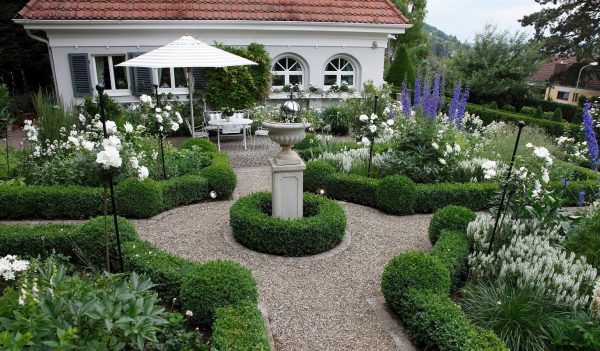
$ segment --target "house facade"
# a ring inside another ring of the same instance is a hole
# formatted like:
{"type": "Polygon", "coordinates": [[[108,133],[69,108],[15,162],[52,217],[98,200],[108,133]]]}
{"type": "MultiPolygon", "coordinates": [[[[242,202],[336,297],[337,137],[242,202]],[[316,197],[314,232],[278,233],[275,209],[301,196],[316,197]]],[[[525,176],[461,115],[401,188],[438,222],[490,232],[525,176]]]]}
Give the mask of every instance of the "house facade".
{"type": "MultiPolygon", "coordinates": [[[[79,102],[83,96],[92,95],[95,84],[103,83],[108,94],[123,103],[138,101],[137,96],[153,84],[159,84],[159,92],[170,92],[185,98],[188,90],[183,69],[175,68],[156,70],[115,67],[118,63],[164,45],[187,33],[209,44],[218,43],[233,46],[242,47],[254,42],[264,45],[272,60],[271,64],[273,77],[271,99],[284,98],[286,94],[278,92],[287,84],[298,84],[305,91],[312,85],[326,92],[332,85],[347,84],[359,92],[364,82],[372,81],[377,85],[383,84],[384,57],[389,34],[401,34],[411,25],[389,0],[330,0],[326,2],[311,0],[170,0],[114,0],[110,1],[78,0],[31,0],[19,13],[19,18],[13,20],[24,26],[28,35],[47,44],[50,55],[56,91],[66,104],[79,102]]],[[[203,79],[201,68],[193,72],[199,82],[203,79]]]]}

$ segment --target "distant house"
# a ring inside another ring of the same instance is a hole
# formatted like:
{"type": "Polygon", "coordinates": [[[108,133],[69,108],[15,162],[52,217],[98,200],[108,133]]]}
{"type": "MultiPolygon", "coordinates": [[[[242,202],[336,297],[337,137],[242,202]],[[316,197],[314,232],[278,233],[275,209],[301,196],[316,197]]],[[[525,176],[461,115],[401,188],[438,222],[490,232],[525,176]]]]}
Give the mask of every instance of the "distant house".
{"type": "MultiPolygon", "coordinates": [[[[185,97],[187,90],[183,69],[173,68],[152,71],[144,68],[128,69],[115,66],[121,62],[166,44],[187,33],[209,44],[217,42],[240,47],[255,42],[263,44],[272,58],[273,90],[277,91],[287,84],[299,84],[306,90],[311,84],[324,90],[344,82],[358,91],[368,79],[378,85],[383,83],[384,53],[388,43],[388,34],[400,34],[410,27],[406,18],[389,0],[251,0],[31,0],[20,12],[15,22],[23,25],[30,36],[47,44],[49,50],[56,90],[66,103],[79,101],[84,96],[93,94],[93,87],[98,83],[104,83],[107,93],[121,102],[132,102],[152,84],[158,84],[161,92],[170,92],[185,97]]],[[[194,73],[199,83],[195,88],[202,90],[202,70],[197,68],[194,73]]],[[[272,93],[272,98],[283,98],[282,94],[272,93]]]]}
{"type": "Polygon", "coordinates": [[[595,67],[588,67],[582,73],[578,88],[576,89],[576,78],[567,80],[561,77],[561,73],[565,72],[569,67],[577,62],[576,57],[569,57],[565,58],[553,57],[550,61],[542,65],[539,70],[535,74],[528,78],[529,84],[541,85],[546,87],[545,92],[545,99],[571,105],[577,105],[579,97],[583,96],[588,97],[593,97],[600,96],[600,81],[597,77],[595,67]]]}

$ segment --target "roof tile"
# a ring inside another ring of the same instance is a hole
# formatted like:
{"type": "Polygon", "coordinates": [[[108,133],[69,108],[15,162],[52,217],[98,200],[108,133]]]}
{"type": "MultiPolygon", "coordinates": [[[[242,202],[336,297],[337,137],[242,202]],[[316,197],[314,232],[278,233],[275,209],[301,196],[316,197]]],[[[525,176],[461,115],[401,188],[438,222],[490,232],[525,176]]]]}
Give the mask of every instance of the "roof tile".
{"type": "Polygon", "coordinates": [[[409,20],[388,0],[197,0],[30,0],[19,13],[21,18],[36,20],[109,20],[113,19],[130,20],[243,20],[329,22],[384,24],[407,24],[409,20]]]}

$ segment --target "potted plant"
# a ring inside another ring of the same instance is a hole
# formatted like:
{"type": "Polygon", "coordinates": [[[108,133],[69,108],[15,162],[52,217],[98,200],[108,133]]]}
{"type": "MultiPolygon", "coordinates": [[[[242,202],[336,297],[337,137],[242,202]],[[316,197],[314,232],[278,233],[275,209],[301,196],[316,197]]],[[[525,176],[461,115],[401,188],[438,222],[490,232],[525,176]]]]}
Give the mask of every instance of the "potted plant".
{"type": "Polygon", "coordinates": [[[290,165],[301,164],[302,161],[298,154],[290,149],[295,145],[304,139],[306,135],[305,131],[311,124],[299,116],[300,107],[299,103],[293,100],[289,100],[282,104],[280,114],[275,116],[274,120],[262,122],[263,127],[269,130],[268,136],[273,141],[277,143],[281,146],[282,150],[273,158],[276,165],[290,165]]]}
{"type": "Polygon", "coordinates": [[[227,106],[220,109],[222,110],[222,114],[226,117],[227,121],[229,121],[231,116],[235,113],[235,109],[233,107],[229,107],[227,106]]]}

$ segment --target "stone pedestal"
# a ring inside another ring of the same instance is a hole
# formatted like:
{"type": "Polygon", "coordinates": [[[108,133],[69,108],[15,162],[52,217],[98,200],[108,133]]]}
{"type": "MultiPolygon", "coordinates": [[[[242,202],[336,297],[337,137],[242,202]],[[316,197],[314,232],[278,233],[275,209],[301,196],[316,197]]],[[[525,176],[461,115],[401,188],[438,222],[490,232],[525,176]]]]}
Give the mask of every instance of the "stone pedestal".
{"type": "Polygon", "coordinates": [[[302,160],[299,164],[287,165],[278,165],[275,159],[271,159],[272,175],[272,216],[288,219],[303,218],[303,172],[306,166],[302,160]]]}

